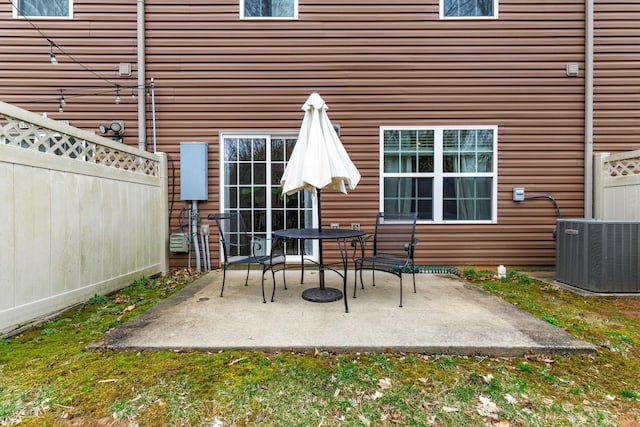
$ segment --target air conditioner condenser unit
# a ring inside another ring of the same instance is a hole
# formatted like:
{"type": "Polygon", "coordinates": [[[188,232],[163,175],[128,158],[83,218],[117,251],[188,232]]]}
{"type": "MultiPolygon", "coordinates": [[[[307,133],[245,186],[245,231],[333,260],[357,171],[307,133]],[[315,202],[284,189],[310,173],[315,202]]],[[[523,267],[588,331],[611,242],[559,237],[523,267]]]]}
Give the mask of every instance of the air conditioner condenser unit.
{"type": "Polygon", "coordinates": [[[557,231],[556,270],[556,280],[589,291],[603,293],[640,293],[640,221],[630,221],[577,219],[559,219],[557,231]]]}

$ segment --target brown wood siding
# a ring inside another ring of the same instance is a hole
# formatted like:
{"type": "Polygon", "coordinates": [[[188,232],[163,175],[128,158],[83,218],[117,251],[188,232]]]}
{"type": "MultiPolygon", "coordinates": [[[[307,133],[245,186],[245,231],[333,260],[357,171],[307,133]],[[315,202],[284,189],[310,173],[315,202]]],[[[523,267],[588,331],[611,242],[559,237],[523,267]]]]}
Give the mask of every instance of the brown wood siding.
{"type": "Polygon", "coordinates": [[[131,90],[121,90],[121,104],[115,105],[115,83],[124,86],[136,85],[136,3],[125,0],[110,1],[107,7],[104,2],[75,0],[73,19],[35,19],[31,20],[11,18],[13,11],[11,2],[3,2],[0,6],[0,31],[3,49],[1,56],[0,85],[2,100],[38,113],[47,113],[49,118],[69,120],[71,125],[97,132],[99,125],[114,120],[125,120],[125,141],[137,146],[137,102],[131,99],[131,90]],[[121,61],[132,63],[132,77],[118,78],[118,65],[121,61]],[[60,47],[53,49],[59,62],[54,66],[49,59],[50,46],[47,37],[60,47]],[[58,110],[60,92],[58,89],[64,89],[63,94],[66,102],[62,114],[58,110]]]}
{"type": "Polygon", "coordinates": [[[512,186],[526,186],[528,194],[549,194],[558,199],[565,216],[582,216],[583,132],[583,79],[565,77],[566,62],[583,62],[583,4],[579,2],[501,2],[499,20],[439,20],[437,2],[306,1],[300,0],[298,21],[265,21],[239,20],[238,1],[226,1],[214,6],[192,1],[193,14],[168,1],[148,3],[148,74],[156,78],[163,151],[175,150],[178,141],[199,140],[210,141],[210,201],[199,206],[206,211],[218,209],[218,134],[220,130],[298,129],[303,114],[300,108],[310,92],[317,89],[328,103],[331,120],[341,125],[342,139],[363,177],[357,189],[346,196],[323,192],[323,216],[325,224],[359,222],[370,231],[379,205],[379,127],[395,125],[497,125],[499,129],[499,202],[498,225],[420,224],[417,231],[421,242],[417,255],[419,263],[452,265],[505,263],[511,265],[554,264],[555,246],[552,236],[556,213],[550,201],[536,200],[518,204],[511,201],[512,186]]]}
{"type": "Polygon", "coordinates": [[[640,145],[640,6],[637,2],[625,1],[598,0],[595,5],[594,54],[594,151],[613,153],[639,149],[640,145]]]}
{"type": "MultiPolygon", "coordinates": [[[[498,20],[440,20],[436,0],[405,0],[398,2],[354,0],[300,0],[298,20],[239,20],[239,0],[192,0],[184,4],[168,0],[150,0],[146,2],[147,77],[155,79],[158,149],[169,154],[172,209],[171,230],[178,226],[178,213],[186,204],[179,200],[179,141],[205,141],[209,143],[209,201],[199,204],[203,216],[219,209],[219,132],[226,130],[297,130],[303,114],[300,108],[311,91],[318,90],[328,104],[332,120],[341,126],[342,140],[363,177],[357,189],[346,196],[327,191],[323,195],[323,217],[326,224],[360,222],[365,229],[371,229],[379,203],[379,127],[397,125],[497,125],[499,130],[498,223],[488,225],[420,224],[419,264],[471,265],[543,265],[555,262],[555,243],[551,235],[555,221],[555,210],[548,200],[511,201],[513,186],[525,186],[528,195],[547,194],[557,199],[564,217],[583,216],[584,52],[584,1],[500,1],[498,20]],[[579,63],[580,77],[565,77],[565,63],[579,63]]],[[[0,81],[4,100],[52,117],[70,119],[72,125],[92,129],[111,119],[126,119],[125,143],[137,145],[136,101],[123,91],[121,105],[115,105],[110,85],[58,53],[59,65],[48,63],[49,45],[26,21],[11,19],[11,4],[0,7],[3,40],[11,47],[4,50],[0,81]],[[72,88],[106,88],[103,95],[69,97],[72,88]],[[58,113],[58,87],[65,88],[65,113],[58,113]]],[[[638,134],[638,6],[629,3],[597,2],[597,76],[605,82],[597,85],[596,146],[599,151],[618,151],[607,147],[630,149],[638,134]],[[629,88],[627,77],[637,78],[629,88]]],[[[122,85],[136,84],[135,1],[110,1],[108,7],[97,1],[74,0],[74,20],[35,20],[39,28],[88,68],[122,85]],[[117,80],[118,62],[132,62],[133,77],[117,80]]],[[[172,267],[186,263],[186,256],[173,256],[172,267]]],[[[150,129],[146,139],[152,144],[150,129]]]]}

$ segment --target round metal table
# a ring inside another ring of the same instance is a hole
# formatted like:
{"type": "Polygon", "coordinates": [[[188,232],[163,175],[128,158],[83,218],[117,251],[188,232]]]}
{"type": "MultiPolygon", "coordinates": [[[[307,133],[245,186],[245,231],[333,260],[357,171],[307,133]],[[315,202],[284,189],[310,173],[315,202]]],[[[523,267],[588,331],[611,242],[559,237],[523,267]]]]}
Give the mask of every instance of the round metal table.
{"type": "Polygon", "coordinates": [[[320,244],[319,251],[319,260],[318,264],[319,274],[319,287],[305,290],[302,295],[303,299],[313,302],[332,302],[344,297],[345,311],[348,312],[348,304],[346,296],[348,255],[347,239],[357,239],[361,242],[362,237],[366,234],[361,230],[343,229],[319,228],[295,228],[293,229],[285,229],[274,231],[273,234],[279,238],[286,239],[300,240],[303,248],[305,240],[318,240],[320,244]],[[343,270],[342,273],[334,269],[330,269],[343,277],[343,290],[325,287],[324,279],[325,265],[323,261],[322,244],[323,240],[335,240],[338,244],[341,257],[343,270]]]}

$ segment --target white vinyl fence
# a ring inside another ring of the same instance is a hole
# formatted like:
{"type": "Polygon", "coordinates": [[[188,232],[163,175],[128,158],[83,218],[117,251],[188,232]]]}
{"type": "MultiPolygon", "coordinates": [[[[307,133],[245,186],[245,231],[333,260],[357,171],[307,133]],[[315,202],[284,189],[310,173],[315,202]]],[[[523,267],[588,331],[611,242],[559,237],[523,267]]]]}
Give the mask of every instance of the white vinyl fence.
{"type": "Polygon", "coordinates": [[[167,165],[165,154],[151,154],[41,116],[5,103],[0,104],[0,335],[73,305],[86,301],[96,294],[103,294],[120,289],[138,278],[166,272],[168,268],[167,165]]]}
{"type": "Polygon", "coordinates": [[[615,154],[601,153],[594,155],[594,219],[617,220],[640,220],[640,150],[615,154]]]}

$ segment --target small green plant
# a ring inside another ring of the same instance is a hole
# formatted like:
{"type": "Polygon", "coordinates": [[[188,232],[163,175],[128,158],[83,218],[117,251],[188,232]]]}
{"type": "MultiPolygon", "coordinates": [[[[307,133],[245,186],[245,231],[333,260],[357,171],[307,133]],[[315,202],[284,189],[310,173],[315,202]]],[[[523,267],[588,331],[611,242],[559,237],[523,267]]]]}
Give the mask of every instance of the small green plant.
{"type": "Polygon", "coordinates": [[[385,354],[383,353],[381,354],[375,354],[371,356],[371,360],[379,365],[379,366],[384,367],[389,367],[390,363],[389,357],[385,354]]]}
{"type": "Polygon", "coordinates": [[[607,333],[607,334],[623,343],[630,345],[634,345],[634,340],[629,336],[626,334],[619,332],[615,331],[611,331],[607,333]]]}
{"type": "Polygon", "coordinates": [[[408,363],[414,364],[418,362],[418,358],[413,354],[407,354],[405,357],[405,361],[408,363]]]}
{"type": "Polygon", "coordinates": [[[455,358],[447,356],[441,356],[443,357],[439,357],[436,361],[436,365],[442,369],[453,369],[456,367],[457,363],[455,358]]]}
{"type": "Polygon", "coordinates": [[[568,391],[569,393],[577,395],[581,395],[584,394],[584,389],[581,387],[571,387],[568,391]]]}
{"type": "Polygon", "coordinates": [[[151,280],[147,277],[143,277],[136,279],[129,287],[131,290],[136,289],[144,288],[150,281],[151,280]]]}
{"type": "Polygon", "coordinates": [[[533,371],[531,365],[525,362],[521,362],[517,364],[517,367],[520,371],[528,373],[532,373],[533,371]]]}
{"type": "Polygon", "coordinates": [[[468,267],[463,269],[463,276],[471,280],[477,278],[477,273],[475,269],[473,268],[468,267]]]}
{"type": "Polygon", "coordinates": [[[556,376],[545,371],[544,371],[542,372],[541,373],[541,377],[546,381],[552,384],[558,384],[560,381],[556,376]]]}
{"type": "Polygon", "coordinates": [[[640,398],[640,395],[636,392],[632,390],[624,389],[619,391],[620,396],[631,399],[636,399],[640,398]]]}
{"type": "Polygon", "coordinates": [[[50,336],[55,334],[59,331],[55,328],[46,328],[41,331],[41,335],[50,336]]]}
{"type": "Polygon", "coordinates": [[[95,294],[94,296],[89,299],[88,304],[93,305],[103,304],[107,302],[109,300],[108,296],[95,294]]]}
{"type": "Polygon", "coordinates": [[[45,326],[50,327],[64,326],[70,323],[72,319],[66,318],[61,318],[57,319],[54,319],[50,320],[45,323],[45,326]]]}
{"type": "Polygon", "coordinates": [[[15,387],[3,387],[0,382],[0,426],[11,425],[16,425],[27,418],[37,416],[48,410],[55,390],[52,387],[45,385],[25,391],[15,387]]]}
{"type": "Polygon", "coordinates": [[[519,272],[515,270],[509,270],[507,276],[510,281],[515,282],[526,285],[531,284],[531,280],[529,276],[525,273],[519,272]]]}
{"type": "Polygon", "coordinates": [[[541,319],[555,326],[560,326],[561,324],[561,322],[552,315],[550,314],[546,314],[542,316],[541,315],[541,319]]]}

